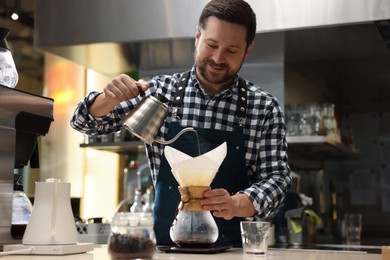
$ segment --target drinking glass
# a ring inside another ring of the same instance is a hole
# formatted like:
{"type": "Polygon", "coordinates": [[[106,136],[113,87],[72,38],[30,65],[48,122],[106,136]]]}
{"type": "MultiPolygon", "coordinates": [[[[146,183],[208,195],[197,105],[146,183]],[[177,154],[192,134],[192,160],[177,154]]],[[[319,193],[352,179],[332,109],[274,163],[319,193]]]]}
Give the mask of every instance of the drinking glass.
{"type": "Polygon", "coordinates": [[[244,254],[249,255],[265,255],[267,251],[268,247],[268,239],[270,227],[270,222],[258,221],[241,221],[240,223],[242,242],[243,250],[244,254]]]}
{"type": "Polygon", "coordinates": [[[361,239],[362,221],[362,214],[345,214],[345,228],[346,244],[349,245],[360,244],[361,239]]]}

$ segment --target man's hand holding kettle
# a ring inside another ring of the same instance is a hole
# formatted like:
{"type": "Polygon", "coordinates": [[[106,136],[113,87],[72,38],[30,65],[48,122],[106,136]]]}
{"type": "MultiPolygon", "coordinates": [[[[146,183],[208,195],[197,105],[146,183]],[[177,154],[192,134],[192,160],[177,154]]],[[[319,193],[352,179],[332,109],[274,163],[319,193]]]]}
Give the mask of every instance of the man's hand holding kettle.
{"type": "Polygon", "coordinates": [[[116,105],[123,101],[131,99],[144,92],[149,88],[149,84],[142,80],[137,81],[125,74],[122,74],[113,78],[104,88],[102,93],[98,96],[89,109],[90,114],[95,117],[100,117],[105,115],[111,111],[116,105]]]}

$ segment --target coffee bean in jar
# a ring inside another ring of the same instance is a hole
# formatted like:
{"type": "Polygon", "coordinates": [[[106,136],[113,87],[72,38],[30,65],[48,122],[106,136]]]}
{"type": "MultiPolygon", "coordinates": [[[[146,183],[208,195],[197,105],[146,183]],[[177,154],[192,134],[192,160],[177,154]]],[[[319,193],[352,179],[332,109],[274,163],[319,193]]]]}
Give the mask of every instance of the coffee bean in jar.
{"type": "Polygon", "coordinates": [[[109,243],[108,247],[108,251],[112,259],[135,259],[139,258],[144,259],[151,259],[155,252],[155,243],[147,236],[144,237],[140,236],[137,237],[135,236],[123,234],[112,234],[109,243]]]}
{"type": "Polygon", "coordinates": [[[108,252],[113,260],[126,259],[152,259],[156,249],[156,242],[153,229],[153,221],[151,213],[121,213],[116,213],[111,224],[111,233],[108,240],[108,252]]]}

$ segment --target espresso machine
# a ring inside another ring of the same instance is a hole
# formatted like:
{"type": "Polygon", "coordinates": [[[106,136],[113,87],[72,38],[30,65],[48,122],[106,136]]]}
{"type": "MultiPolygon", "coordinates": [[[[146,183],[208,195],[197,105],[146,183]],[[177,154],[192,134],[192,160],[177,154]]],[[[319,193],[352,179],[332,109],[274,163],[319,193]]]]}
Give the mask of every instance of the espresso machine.
{"type": "MultiPolygon", "coordinates": [[[[13,206],[14,170],[22,168],[29,164],[31,168],[39,168],[38,146],[37,145],[38,137],[47,134],[53,119],[53,99],[32,94],[12,88],[15,86],[7,86],[0,84],[0,252],[5,244],[15,243],[11,236],[11,230],[13,206]]],[[[6,51],[7,46],[4,38],[0,40],[0,48],[6,51]]],[[[3,37],[7,33],[6,29],[0,27],[3,37]]]]}
{"type": "Polygon", "coordinates": [[[12,205],[14,181],[14,169],[22,168],[30,163],[30,168],[39,168],[39,162],[37,140],[39,136],[43,136],[48,132],[50,125],[53,120],[53,99],[42,97],[0,85],[0,246],[7,243],[15,242],[11,237],[10,232],[12,216],[12,205]]]}

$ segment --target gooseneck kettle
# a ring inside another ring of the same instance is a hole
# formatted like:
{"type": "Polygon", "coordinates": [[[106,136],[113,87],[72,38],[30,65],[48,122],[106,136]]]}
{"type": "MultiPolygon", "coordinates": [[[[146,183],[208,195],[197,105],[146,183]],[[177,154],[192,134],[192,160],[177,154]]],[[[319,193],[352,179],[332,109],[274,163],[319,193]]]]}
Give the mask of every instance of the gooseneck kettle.
{"type": "Polygon", "coordinates": [[[138,87],[141,97],[145,97],[141,101],[127,116],[122,119],[122,123],[124,128],[146,143],[151,144],[155,142],[162,144],[170,144],[177,140],[184,132],[191,131],[196,131],[194,128],[190,127],[185,128],[179,132],[176,136],[169,140],[156,139],[156,136],[164,121],[167,116],[168,112],[168,108],[166,104],[168,101],[166,97],[160,94],[155,97],[150,95],[146,96],[144,92],[139,85],[138,87]]]}

